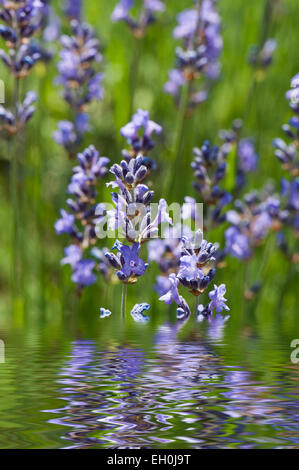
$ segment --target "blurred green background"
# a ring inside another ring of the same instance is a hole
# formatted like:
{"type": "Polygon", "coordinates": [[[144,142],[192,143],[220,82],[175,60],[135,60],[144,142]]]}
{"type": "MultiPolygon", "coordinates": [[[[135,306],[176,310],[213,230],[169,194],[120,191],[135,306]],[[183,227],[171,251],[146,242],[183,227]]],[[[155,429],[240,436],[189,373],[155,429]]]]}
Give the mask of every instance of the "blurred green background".
{"type": "MultiPolygon", "coordinates": [[[[9,165],[6,143],[0,143],[1,192],[0,297],[0,330],[41,328],[53,333],[62,328],[66,334],[79,325],[85,333],[97,331],[100,336],[104,328],[106,335],[115,330],[115,322],[119,312],[121,289],[119,285],[106,287],[102,279],[93,287],[86,289],[79,302],[76,298],[68,267],[62,268],[59,263],[68,239],[56,236],[53,226],[61,207],[65,207],[66,191],[73,164],[67,158],[64,152],[53,140],[52,135],[59,120],[68,118],[68,109],[60,95],[61,89],[54,84],[59,47],[53,43],[54,60],[45,66],[41,64],[25,83],[23,91],[34,89],[39,97],[36,114],[26,130],[22,154],[26,178],[26,190],[24,197],[26,216],[24,231],[26,242],[24,255],[26,264],[26,309],[11,309],[9,288],[11,253],[10,223],[11,213],[8,182],[9,165]],[[102,305],[112,310],[115,315],[102,324],[98,319],[98,309],[102,305]]],[[[254,71],[247,63],[248,49],[253,44],[258,44],[265,33],[265,10],[267,2],[263,0],[219,0],[219,10],[222,18],[224,46],[221,78],[214,84],[209,98],[185,124],[183,148],[181,156],[184,172],[180,177],[180,184],[175,189],[178,201],[182,203],[183,195],[196,196],[192,187],[193,175],[190,167],[193,146],[199,146],[207,138],[216,143],[220,129],[229,129],[234,119],[242,117],[245,121],[243,135],[254,137],[260,157],[258,172],[250,177],[249,187],[259,189],[268,180],[273,180],[278,186],[281,169],[273,154],[272,139],[281,135],[281,125],[288,120],[290,113],[285,97],[291,79],[299,70],[297,31],[299,18],[299,4],[297,0],[277,0],[272,2],[272,11],[265,36],[275,38],[278,44],[273,64],[267,71],[263,80],[255,84],[253,94],[254,71]]],[[[276,334],[292,338],[299,327],[297,286],[299,276],[279,252],[273,250],[273,240],[269,239],[266,245],[259,248],[248,269],[249,285],[263,276],[263,289],[259,297],[249,302],[243,300],[244,265],[231,257],[226,268],[217,272],[216,283],[226,282],[231,313],[228,331],[233,343],[241,330],[256,331],[259,335],[276,334]]],[[[124,23],[113,24],[109,19],[115,3],[102,0],[87,0],[84,13],[86,20],[93,25],[100,40],[104,57],[105,99],[90,108],[93,130],[86,135],[82,148],[92,144],[113,162],[119,161],[123,142],[118,131],[130,118],[130,70],[136,51],[136,41],[124,23]]],[[[150,29],[141,43],[141,56],[133,106],[149,110],[151,118],[163,126],[163,134],[158,139],[153,155],[159,167],[153,178],[157,198],[163,195],[159,190],[169,168],[174,171],[172,150],[177,119],[177,110],[172,97],[162,93],[168,70],[174,66],[174,50],[178,43],[171,36],[178,12],[191,6],[192,2],[187,0],[166,1],[167,10],[150,29]]],[[[145,301],[152,305],[151,316],[153,327],[170,316],[174,321],[176,308],[169,309],[159,302],[152,287],[158,269],[152,265],[146,274],[129,292],[128,309],[136,302],[145,301]]],[[[10,105],[12,85],[9,75],[1,64],[0,75],[6,83],[6,103],[10,105]]],[[[109,192],[103,184],[99,194],[99,201],[109,201],[109,192]]],[[[210,235],[210,241],[223,241],[223,231],[210,235]]],[[[61,9],[61,1],[53,3],[58,13],[61,9]]],[[[128,328],[135,328],[130,318],[128,328]]],[[[63,27],[68,33],[68,26],[66,22],[63,27]]]]}

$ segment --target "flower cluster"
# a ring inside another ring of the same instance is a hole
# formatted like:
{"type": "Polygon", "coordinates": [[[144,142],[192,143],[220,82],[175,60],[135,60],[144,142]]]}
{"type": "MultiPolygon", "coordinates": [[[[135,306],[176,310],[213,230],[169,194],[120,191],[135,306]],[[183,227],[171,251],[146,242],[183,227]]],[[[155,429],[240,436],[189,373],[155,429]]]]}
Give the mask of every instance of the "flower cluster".
{"type": "Polygon", "coordinates": [[[64,9],[65,13],[70,19],[74,19],[78,21],[79,22],[81,21],[82,13],[82,0],[65,0],[65,5],[64,9]]]}
{"type": "Polygon", "coordinates": [[[237,153],[238,159],[237,164],[236,187],[237,190],[241,190],[244,186],[246,182],[246,174],[254,172],[257,170],[258,160],[259,158],[255,148],[254,141],[250,138],[244,138],[239,141],[237,148],[237,153]]]}
{"type": "Polygon", "coordinates": [[[195,158],[191,165],[193,169],[196,180],[193,187],[199,192],[201,199],[205,204],[205,224],[210,226],[204,228],[209,229],[225,220],[225,215],[222,214],[222,209],[231,202],[232,196],[225,190],[221,188],[220,184],[224,179],[226,175],[227,163],[226,161],[228,152],[230,149],[227,145],[217,146],[211,146],[207,140],[201,148],[196,148],[193,150],[195,158]]]}
{"type": "Polygon", "coordinates": [[[142,38],[146,33],[148,26],[155,22],[156,18],[155,17],[157,12],[162,12],[165,10],[165,6],[163,2],[159,0],[143,0],[143,5],[140,12],[138,20],[136,20],[131,17],[131,11],[134,6],[134,0],[119,0],[119,2],[114,8],[111,19],[115,22],[120,21],[124,21],[129,27],[133,35],[137,38],[142,38]]]}
{"type": "Polygon", "coordinates": [[[63,145],[72,157],[75,154],[85,132],[89,130],[89,116],[86,111],[86,107],[94,100],[101,100],[103,96],[103,89],[102,84],[103,74],[95,72],[95,63],[101,63],[102,57],[99,51],[99,42],[95,37],[93,29],[87,24],[75,20],[71,21],[72,36],[62,35],[61,42],[63,48],[60,54],[60,60],[58,64],[59,76],[55,82],[63,86],[63,97],[70,107],[74,115],[73,121],[62,121],[58,123],[58,129],[54,134],[54,138],[58,144],[63,145]]]}
{"type": "Polygon", "coordinates": [[[35,112],[35,108],[33,104],[37,99],[37,95],[33,92],[28,92],[25,97],[23,103],[18,103],[17,106],[16,115],[11,112],[7,110],[2,106],[0,106],[0,132],[4,131],[6,135],[12,136],[22,129],[25,125],[31,118],[35,112]]]}
{"type": "MultiPolygon", "coordinates": [[[[204,293],[214,278],[216,271],[213,266],[217,249],[217,247],[203,239],[202,231],[198,229],[193,240],[183,236],[183,244],[178,274],[171,273],[169,276],[169,282],[170,286],[168,291],[159,299],[169,305],[174,301],[177,305],[177,315],[179,319],[184,319],[192,313],[186,300],[179,293],[178,289],[179,285],[185,287],[193,296],[198,297],[204,293]]],[[[205,311],[207,315],[208,309],[211,315],[215,307],[218,314],[223,308],[228,309],[224,302],[225,300],[221,294],[224,290],[221,288],[218,293],[216,285],[214,291],[210,293],[211,302],[210,307],[206,307],[205,311]]]]}
{"type": "Polygon", "coordinates": [[[125,152],[125,159],[118,164],[111,165],[110,171],[115,177],[115,181],[107,184],[120,192],[112,192],[112,200],[116,208],[108,212],[109,228],[118,231],[133,247],[122,245],[119,241],[115,246],[118,252],[118,257],[113,253],[106,254],[111,264],[117,271],[118,278],[124,283],[135,283],[138,277],[144,274],[147,267],[146,263],[138,257],[141,244],[147,242],[152,238],[158,236],[159,226],[164,222],[171,223],[167,210],[166,200],[161,199],[157,206],[157,213],[153,215],[150,205],[155,194],[144,182],[150,171],[150,166],[147,165],[148,160],[143,154],[153,148],[150,138],[153,131],[160,133],[162,128],[150,120],[147,112],[140,110],[133,117],[132,122],[123,127],[120,133],[129,140],[132,152],[125,152]],[[138,129],[143,128],[142,138],[138,137],[138,129]]]}
{"type": "Polygon", "coordinates": [[[266,189],[266,194],[259,195],[258,191],[253,191],[245,195],[242,201],[237,199],[234,203],[235,209],[227,212],[226,219],[230,223],[230,227],[226,230],[225,235],[226,241],[225,252],[234,257],[244,260],[249,260],[253,253],[254,248],[262,244],[271,229],[278,231],[286,216],[285,212],[280,209],[280,199],[272,194],[268,195],[266,189]]]}
{"type": "Polygon", "coordinates": [[[55,231],[60,235],[65,233],[69,235],[73,243],[65,249],[65,257],[62,261],[62,264],[70,264],[73,271],[72,279],[80,288],[95,283],[96,277],[93,271],[97,264],[100,272],[107,276],[108,270],[104,255],[100,250],[95,251],[90,250],[95,259],[83,259],[84,253],[96,244],[96,226],[101,218],[105,217],[106,211],[105,204],[96,204],[96,199],[97,193],[96,188],[99,182],[107,173],[107,166],[109,159],[105,157],[99,157],[99,154],[92,145],[77,156],[79,165],[74,168],[72,178],[68,188],[68,192],[71,196],[67,201],[69,212],[61,209],[61,217],[55,224],[55,231]]]}
{"type": "MultiPolygon", "coordinates": [[[[283,130],[290,143],[280,138],[274,140],[273,144],[275,148],[275,155],[282,165],[282,169],[289,175],[281,180],[281,197],[283,206],[285,209],[285,226],[291,228],[294,232],[296,238],[299,238],[299,160],[298,156],[299,136],[299,73],[291,81],[291,87],[286,96],[289,102],[290,108],[294,111],[295,115],[290,118],[289,123],[283,126],[283,130]]],[[[299,257],[299,253],[292,253],[292,249],[289,245],[285,231],[281,231],[278,235],[278,241],[280,246],[287,256],[294,262],[298,262],[299,257]]]]}
{"type": "MultiPolygon", "coordinates": [[[[187,83],[191,86],[197,79],[203,76],[212,81],[218,77],[220,72],[219,57],[221,53],[223,44],[222,38],[220,32],[221,24],[221,20],[216,8],[215,0],[203,0],[196,2],[195,8],[186,10],[180,13],[177,18],[178,24],[175,28],[173,33],[174,39],[183,39],[183,47],[176,48],[176,67],[169,72],[169,80],[164,87],[164,91],[176,97],[179,96],[181,87],[187,83]]],[[[203,90],[190,89],[189,98],[189,106],[192,107],[203,101],[207,98],[207,87],[203,90]]]]}
{"type": "Polygon", "coordinates": [[[190,227],[179,224],[170,228],[166,237],[162,239],[155,239],[148,242],[148,258],[149,262],[156,262],[161,272],[161,274],[157,276],[156,283],[154,288],[157,292],[159,296],[163,296],[168,291],[170,287],[169,275],[173,273],[177,273],[179,269],[181,255],[183,246],[182,237],[191,237],[192,233],[190,227]]]}
{"type": "Polygon", "coordinates": [[[10,71],[16,82],[15,87],[15,96],[14,111],[6,110],[2,105],[0,108],[0,129],[6,137],[12,136],[22,129],[32,116],[35,110],[33,103],[37,98],[34,92],[29,92],[25,97],[23,103],[20,102],[19,89],[19,81],[28,76],[37,62],[43,60],[47,60],[49,55],[39,44],[33,41],[34,35],[42,29],[46,8],[45,4],[39,0],[24,0],[20,1],[12,0],[1,0],[0,19],[3,24],[0,25],[0,35],[5,42],[6,50],[0,48],[0,57],[4,64],[10,71]]]}
{"type": "MultiPolygon", "coordinates": [[[[139,155],[147,156],[149,152],[153,149],[155,144],[152,138],[153,133],[158,135],[162,132],[162,128],[160,125],[149,119],[149,113],[139,108],[132,118],[132,121],[121,128],[121,134],[126,140],[129,146],[129,150],[123,150],[122,153],[123,157],[128,161],[132,158],[135,158],[139,155]]],[[[149,164],[149,160],[147,164],[149,164]]]]}
{"type": "Polygon", "coordinates": [[[0,49],[0,56],[5,66],[9,68],[13,76],[19,79],[26,77],[34,66],[42,57],[41,52],[36,44],[32,43],[32,37],[42,28],[44,10],[45,6],[43,2],[39,0],[24,0],[20,1],[12,0],[1,0],[0,20],[5,24],[0,24],[0,36],[4,39],[8,52],[0,49]]]}

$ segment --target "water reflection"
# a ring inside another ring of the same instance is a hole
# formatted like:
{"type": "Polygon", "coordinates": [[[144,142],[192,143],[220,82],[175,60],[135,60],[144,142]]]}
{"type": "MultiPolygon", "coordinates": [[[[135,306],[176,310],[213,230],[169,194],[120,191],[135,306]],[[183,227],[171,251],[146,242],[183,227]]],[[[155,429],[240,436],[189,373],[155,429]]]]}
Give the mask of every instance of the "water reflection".
{"type": "MultiPolygon", "coordinates": [[[[299,390],[291,386],[289,397],[282,392],[280,382],[275,383],[271,388],[254,379],[250,373],[239,366],[231,367],[225,366],[220,356],[215,353],[212,343],[207,339],[197,337],[192,341],[178,341],[178,332],[182,325],[165,324],[157,332],[152,350],[146,351],[135,344],[120,345],[104,351],[98,350],[94,341],[74,341],[72,349],[57,377],[59,398],[67,403],[60,408],[45,411],[55,415],[47,422],[61,426],[61,438],[67,441],[63,448],[112,447],[173,447],[188,448],[237,446],[241,448],[295,446],[299,443],[299,390]]],[[[222,325],[210,325],[208,336],[219,342],[222,336],[222,325]]]]}

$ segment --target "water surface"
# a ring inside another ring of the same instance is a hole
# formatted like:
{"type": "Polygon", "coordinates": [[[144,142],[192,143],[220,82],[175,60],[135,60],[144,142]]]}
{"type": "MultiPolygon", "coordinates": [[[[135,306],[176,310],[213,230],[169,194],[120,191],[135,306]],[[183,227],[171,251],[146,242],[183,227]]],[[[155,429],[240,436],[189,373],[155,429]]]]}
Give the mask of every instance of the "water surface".
{"type": "Polygon", "coordinates": [[[269,335],[267,341],[245,329],[238,334],[217,328],[193,327],[181,334],[177,325],[166,322],[155,328],[137,326],[137,331],[124,332],[116,338],[102,331],[100,340],[96,331],[84,334],[77,328],[68,338],[64,337],[63,329],[53,329],[52,336],[42,328],[25,334],[23,329],[0,332],[6,343],[6,363],[0,365],[0,448],[198,448],[299,448],[299,366],[291,363],[289,341],[269,335]]]}

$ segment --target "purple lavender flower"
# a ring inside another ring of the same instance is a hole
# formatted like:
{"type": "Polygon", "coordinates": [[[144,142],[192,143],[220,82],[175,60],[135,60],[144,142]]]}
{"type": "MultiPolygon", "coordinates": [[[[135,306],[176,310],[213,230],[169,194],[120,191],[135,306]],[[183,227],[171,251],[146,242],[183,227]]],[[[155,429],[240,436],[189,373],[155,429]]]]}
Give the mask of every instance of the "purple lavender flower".
{"type": "Polygon", "coordinates": [[[58,123],[58,130],[54,134],[54,138],[59,144],[64,146],[71,156],[73,156],[85,133],[90,130],[89,117],[85,110],[87,105],[96,100],[101,100],[103,97],[103,89],[102,85],[103,73],[97,73],[95,67],[95,63],[101,63],[102,57],[99,51],[99,42],[96,38],[93,29],[87,24],[75,20],[71,21],[72,36],[62,35],[61,42],[63,48],[60,54],[61,59],[58,64],[59,76],[55,82],[63,87],[63,97],[75,114],[74,122],[62,121],[58,123]]]}
{"type": "Polygon", "coordinates": [[[61,263],[62,265],[69,264],[72,268],[74,270],[79,262],[82,258],[82,252],[81,248],[77,245],[72,244],[68,247],[66,247],[64,251],[65,253],[65,258],[62,259],[61,263]]]}
{"type": "Polygon", "coordinates": [[[97,278],[93,271],[94,268],[96,263],[92,260],[85,260],[85,259],[78,262],[72,275],[72,281],[82,288],[82,287],[86,287],[91,285],[95,283],[97,278]]]}
{"type": "Polygon", "coordinates": [[[261,48],[257,46],[252,46],[250,50],[249,59],[250,64],[254,67],[258,69],[265,69],[271,65],[273,61],[274,54],[277,47],[277,43],[275,39],[271,38],[265,41],[261,48]]]}
{"type": "MultiPolygon", "coordinates": [[[[70,264],[74,272],[72,279],[75,283],[77,279],[82,278],[92,264],[80,263],[87,261],[94,263],[92,269],[96,266],[95,261],[83,259],[83,255],[97,242],[96,227],[106,216],[106,209],[105,205],[96,203],[97,194],[96,187],[98,183],[108,172],[106,165],[110,162],[106,157],[101,157],[94,147],[90,146],[77,156],[78,162],[78,166],[74,167],[71,181],[68,187],[68,193],[70,196],[67,201],[67,204],[71,213],[61,209],[61,218],[55,224],[55,230],[59,235],[66,233],[71,237],[73,244],[64,250],[66,257],[62,260],[62,264],[70,264]]],[[[100,261],[96,268],[105,276],[108,275],[108,267],[104,270],[100,261]]],[[[77,283],[82,287],[89,285],[88,275],[86,274],[86,282],[81,281],[77,283]]],[[[91,275],[89,279],[93,279],[94,274],[91,275]]]]}
{"type": "Polygon", "coordinates": [[[57,220],[55,224],[55,229],[57,234],[62,235],[60,234],[66,233],[70,234],[73,233],[74,229],[75,216],[69,213],[62,209],[60,212],[61,212],[61,219],[57,220]]]}
{"type": "Polygon", "coordinates": [[[215,309],[217,313],[219,313],[223,311],[221,310],[226,310],[226,311],[230,310],[228,306],[227,306],[225,302],[227,301],[224,296],[226,292],[226,288],[225,284],[221,284],[218,288],[217,285],[214,285],[214,290],[209,293],[209,296],[211,300],[210,305],[210,307],[209,307],[211,311],[215,309]]]}
{"type": "Polygon", "coordinates": [[[243,139],[239,142],[238,149],[238,154],[240,165],[240,169],[244,172],[251,172],[255,171],[257,167],[258,157],[257,153],[256,153],[254,145],[251,139],[243,139]]]}
{"type": "Polygon", "coordinates": [[[136,243],[131,247],[124,245],[121,247],[120,252],[122,257],[123,263],[122,269],[120,270],[118,275],[122,280],[124,277],[127,279],[131,277],[139,277],[145,274],[145,271],[148,266],[143,260],[138,257],[140,248],[139,243],[136,243]]]}
{"type": "Polygon", "coordinates": [[[81,21],[82,11],[82,0],[65,0],[65,12],[68,17],[72,19],[76,19],[77,21],[81,21]]]}
{"type": "Polygon", "coordinates": [[[222,212],[223,208],[231,202],[232,197],[227,191],[221,188],[221,183],[224,179],[226,175],[227,164],[226,162],[228,153],[232,149],[224,143],[222,146],[211,146],[209,141],[205,141],[201,148],[194,148],[193,151],[195,157],[191,165],[193,169],[196,180],[193,187],[199,192],[201,198],[205,203],[205,209],[204,220],[209,220],[212,227],[203,227],[206,229],[210,229],[215,225],[221,224],[226,219],[222,212]]]}
{"type": "Polygon", "coordinates": [[[165,83],[164,88],[165,92],[174,96],[177,96],[179,92],[180,87],[184,85],[186,83],[186,79],[182,71],[175,69],[171,69],[168,74],[169,76],[169,81],[165,83]]]}
{"type": "MultiPolygon", "coordinates": [[[[176,48],[176,68],[169,73],[170,79],[163,88],[166,92],[178,97],[180,92],[180,88],[187,82],[191,84],[195,84],[196,80],[203,75],[209,79],[214,80],[218,77],[220,72],[219,59],[223,44],[220,32],[220,26],[221,22],[213,0],[197,0],[195,9],[188,9],[180,13],[177,17],[178,24],[175,28],[173,34],[174,38],[183,40],[183,47],[176,48]]],[[[207,90],[195,91],[190,85],[189,94],[189,108],[191,109],[207,98],[207,90]]]]}
{"type": "Polygon", "coordinates": [[[139,154],[147,155],[149,151],[153,149],[154,143],[151,137],[153,133],[158,135],[162,132],[162,128],[160,125],[149,119],[149,112],[138,108],[137,113],[132,116],[132,121],[127,124],[121,128],[121,134],[127,141],[131,148],[129,152],[125,152],[123,156],[130,158],[135,157],[139,154]]]}
{"type": "Polygon", "coordinates": [[[75,131],[74,125],[72,122],[68,121],[60,121],[58,124],[58,130],[54,132],[53,137],[56,142],[60,145],[64,146],[66,149],[71,150],[73,146],[77,139],[77,137],[75,131]]]}
{"type": "Polygon", "coordinates": [[[222,316],[218,314],[224,310],[229,311],[230,309],[226,304],[226,300],[224,296],[226,292],[226,288],[225,284],[221,284],[220,286],[214,285],[214,290],[210,291],[209,295],[211,302],[206,306],[202,305],[202,304],[198,306],[197,311],[198,311],[197,320],[198,322],[202,322],[203,320],[207,319],[210,325],[214,325],[214,327],[219,327],[223,326],[225,322],[229,319],[229,316],[222,317],[222,316]],[[214,318],[213,314],[214,309],[217,313],[214,318]]]}
{"type": "Polygon", "coordinates": [[[104,308],[100,308],[100,317],[101,319],[106,318],[110,316],[111,316],[112,312],[109,310],[104,308]]]}
{"type": "Polygon", "coordinates": [[[289,105],[291,109],[296,115],[291,117],[288,124],[284,124],[283,129],[287,138],[292,143],[287,143],[282,139],[279,138],[272,141],[275,148],[275,155],[282,164],[282,169],[289,174],[287,179],[283,177],[281,187],[281,216],[279,220],[281,232],[279,233],[277,238],[279,246],[287,257],[293,262],[297,262],[299,258],[298,253],[293,251],[287,240],[286,232],[291,229],[296,237],[298,236],[299,226],[299,218],[298,214],[299,208],[299,159],[298,155],[299,137],[299,120],[298,116],[299,112],[299,73],[291,81],[291,89],[287,92],[286,97],[289,101],[289,105]]]}
{"type": "Polygon", "coordinates": [[[9,68],[14,77],[20,79],[27,76],[38,61],[42,59],[42,55],[38,45],[32,43],[32,37],[42,28],[43,22],[43,17],[45,4],[38,0],[23,0],[20,2],[12,0],[13,1],[2,1],[1,6],[0,15],[1,19],[4,24],[0,25],[0,36],[4,39],[5,43],[9,50],[9,55],[4,50],[0,49],[0,56],[5,66],[9,68]]]}
{"type": "Polygon", "coordinates": [[[158,293],[159,297],[163,297],[170,289],[171,287],[171,282],[168,277],[162,276],[157,276],[156,281],[156,283],[154,287],[154,290],[158,293]]]}
{"type": "Polygon", "coordinates": [[[162,12],[165,10],[165,6],[163,2],[159,0],[144,0],[142,8],[138,19],[136,20],[131,17],[131,11],[133,8],[134,4],[133,0],[119,0],[118,4],[115,7],[111,16],[112,21],[116,22],[119,21],[124,21],[130,28],[133,34],[137,38],[142,38],[146,33],[148,26],[154,22],[155,22],[155,14],[158,12],[162,12]]]}
{"type": "Polygon", "coordinates": [[[229,227],[225,233],[226,244],[225,248],[227,253],[234,257],[241,259],[248,259],[251,255],[250,245],[248,236],[243,234],[235,227],[229,227]]]}
{"type": "Polygon", "coordinates": [[[178,290],[179,281],[175,275],[176,274],[170,274],[169,276],[169,280],[170,286],[169,291],[162,296],[159,300],[160,300],[169,305],[172,304],[173,301],[179,305],[180,303],[180,298],[178,290]]]}

